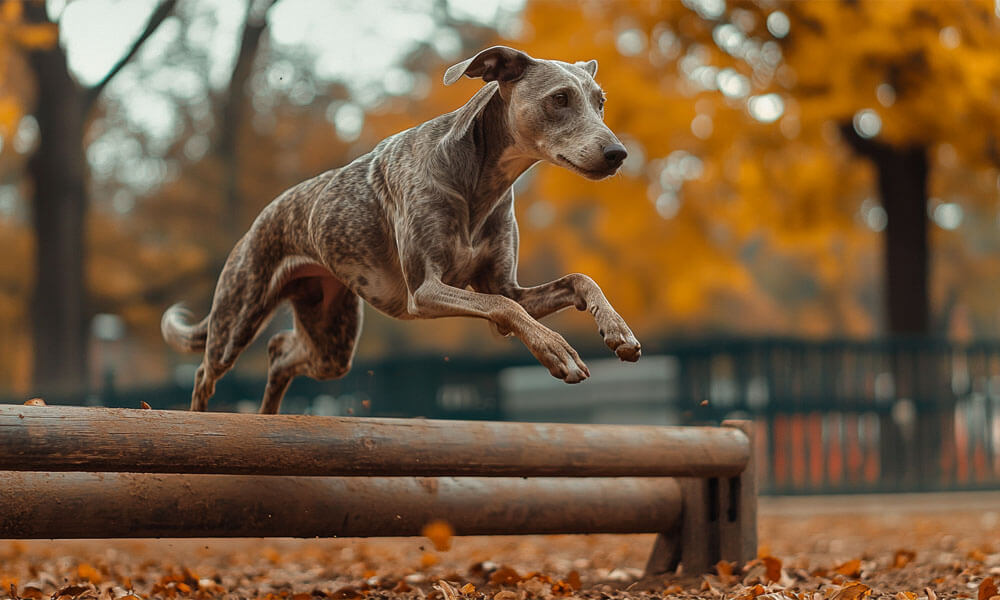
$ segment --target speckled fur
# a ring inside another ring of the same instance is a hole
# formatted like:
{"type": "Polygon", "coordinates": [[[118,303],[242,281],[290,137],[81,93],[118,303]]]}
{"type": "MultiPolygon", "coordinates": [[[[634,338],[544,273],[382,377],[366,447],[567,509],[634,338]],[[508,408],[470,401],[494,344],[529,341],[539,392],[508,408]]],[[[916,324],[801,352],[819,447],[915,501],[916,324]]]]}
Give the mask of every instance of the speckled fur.
{"type": "Polygon", "coordinates": [[[218,380],[263,327],[279,303],[288,299],[294,307],[295,329],[276,334],[268,343],[268,381],[260,412],[276,413],[289,382],[298,374],[323,379],[342,377],[350,368],[362,321],[361,298],[382,313],[402,319],[472,316],[490,320],[502,333],[517,335],[553,376],[573,384],[590,376],[587,367],[565,339],[536,320],[570,306],[591,312],[606,344],[623,360],[638,360],[640,344],[597,285],[586,275],[572,274],[536,287],[521,287],[516,280],[518,233],[514,217],[512,183],[540,159],[561,165],[594,180],[616,173],[621,161],[606,158],[603,148],[619,141],[603,123],[602,92],[594,80],[596,61],[575,64],[535,59],[510,48],[494,47],[450,68],[444,78],[448,85],[467,75],[488,81],[463,107],[388,138],[351,163],[294,186],[267,206],[232,251],[218,281],[210,314],[198,324],[187,324],[188,314],[178,304],[165,311],[161,327],[166,341],[179,350],[205,351],[192,394],[192,410],[204,410],[218,380]],[[566,106],[554,94],[566,94],[566,106]]]}

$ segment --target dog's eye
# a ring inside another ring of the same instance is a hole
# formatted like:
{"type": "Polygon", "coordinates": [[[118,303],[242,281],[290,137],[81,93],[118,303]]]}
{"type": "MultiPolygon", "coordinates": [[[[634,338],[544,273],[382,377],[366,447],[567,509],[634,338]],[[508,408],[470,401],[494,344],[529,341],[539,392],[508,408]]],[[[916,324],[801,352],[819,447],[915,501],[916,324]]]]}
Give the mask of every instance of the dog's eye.
{"type": "Polygon", "coordinates": [[[568,96],[565,92],[559,92],[552,96],[553,100],[558,107],[564,107],[568,106],[569,101],[568,96]]]}

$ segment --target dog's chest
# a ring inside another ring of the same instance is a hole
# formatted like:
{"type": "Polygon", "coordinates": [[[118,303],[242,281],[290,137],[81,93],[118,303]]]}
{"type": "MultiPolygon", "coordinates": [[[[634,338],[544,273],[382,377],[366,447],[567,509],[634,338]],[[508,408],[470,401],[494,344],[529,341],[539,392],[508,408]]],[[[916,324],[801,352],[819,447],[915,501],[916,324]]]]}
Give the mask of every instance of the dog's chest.
{"type": "Polygon", "coordinates": [[[489,258],[486,249],[486,244],[480,243],[470,243],[457,238],[454,243],[448,267],[444,274],[445,283],[458,287],[464,287],[469,284],[476,273],[480,271],[484,263],[489,258]]]}

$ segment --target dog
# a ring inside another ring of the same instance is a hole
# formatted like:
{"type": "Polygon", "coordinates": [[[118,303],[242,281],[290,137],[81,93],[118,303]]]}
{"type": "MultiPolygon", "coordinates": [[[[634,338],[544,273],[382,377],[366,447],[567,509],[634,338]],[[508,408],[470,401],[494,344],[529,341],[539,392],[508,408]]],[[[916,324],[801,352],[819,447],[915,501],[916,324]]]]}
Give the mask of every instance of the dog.
{"type": "Polygon", "coordinates": [[[512,184],[535,163],[545,160],[596,181],[616,174],[628,151],[603,121],[604,92],[596,82],[597,62],[567,62],[537,59],[510,47],[494,46],[447,69],[443,79],[447,86],[466,76],[487,82],[463,107],[382,140],[370,153],[288,189],[266,206],[229,255],[218,280],[210,314],[195,325],[180,303],[167,309],[161,321],[162,336],[175,350],[205,353],[195,376],[190,410],[205,411],[218,379],[228,371],[283,301],[291,301],[295,328],[275,334],[268,342],[268,376],[260,413],[277,413],[288,384],[299,374],[322,380],[342,377],[349,371],[362,324],[362,300],[386,315],[405,320],[461,316],[488,319],[502,335],[516,335],[554,377],[573,384],[590,376],[587,366],[563,337],[536,320],[571,306],[591,312],[606,345],[622,360],[635,362],[642,354],[639,341],[593,280],[578,272],[538,286],[522,287],[517,281],[518,228],[514,217],[512,184]]]}

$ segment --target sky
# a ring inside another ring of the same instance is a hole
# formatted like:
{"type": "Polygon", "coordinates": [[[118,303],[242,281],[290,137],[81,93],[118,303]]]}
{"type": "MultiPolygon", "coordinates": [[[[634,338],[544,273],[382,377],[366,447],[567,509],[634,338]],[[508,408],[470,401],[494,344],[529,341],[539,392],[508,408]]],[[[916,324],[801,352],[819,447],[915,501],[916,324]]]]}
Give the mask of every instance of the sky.
{"type": "MultiPolygon", "coordinates": [[[[350,89],[352,101],[328,107],[327,115],[337,134],[349,141],[361,133],[365,106],[373,105],[386,94],[412,94],[419,83],[412,74],[396,66],[419,43],[430,43],[444,60],[460,61],[461,43],[453,29],[439,27],[431,15],[440,0],[279,0],[268,13],[268,34],[273,54],[263,78],[269,86],[287,93],[294,103],[309,104],[317,91],[311,82],[341,81],[350,89]],[[294,72],[304,55],[310,60],[308,77],[294,72]],[[297,61],[282,59],[293,54],[297,61]]],[[[130,64],[118,74],[105,91],[105,97],[115,101],[132,131],[144,132],[148,152],[144,152],[134,136],[118,127],[101,132],[88,147],[88,162],[98,179],[114,175],[132,191],[120,188],[113,203],[118,213],[130,212],[135,195],[151,191],[168,176],[166,164],[155,155],[167,148],[179,129],[177,98],[196,104],[227,85],[237,50],[246,9],[246,0],[181,0],[176,10],[190,17],[186,30],[178,18],[166,19],[130,64]],[[187,65],[164,60],[164,51],[182,36],[188,47],[204,48],[208,57],[208,81],[187,65]]],[[[160,0],[47,0],[50,19],[57,21],[72,73],[85,86],[100,81],[131,46],[160,0]]],[[[515,29],[525,0],[446,0],[445,6],[453,18],[477,22],[509,32],[515,29]]],[[[209,147],[206,136],[194,136],[185,151],[193,161],[209,147]]]]}
{"type": "MultiPolygon", "coordinates": [[[[270,37],[279,46],[304,45],[316,54],[316,74],[322,78],[353,81],[379,79],[415,43],[431,38],[436,26],[429,15],[435,0],[370,0],[363,2],[328,0],[280,0],[269,13],[270,37]]],[[[70,67],[83,84],[91,84],[99,80],[130,45],[159,0],[48,0],[49,16],[60,20],[62,41],[68,51],[70,67]]],[[[235,51],[245,6],[244,0],[198,0],[198,10],[215,16],[217,27],[204,26],[186,34],[209,45],[214,62],[213,79],[218,85],[224,80],[235,51]]],[[[448,0],[449,11],[455,16],[503,26],[505,15],[517,14],[525,0],[448,0]]],[[[457,59],[458,39],[432,39],[439,52],[457,59]]],[[[167,23],[166,34],[175,34],[167,23]]]]}

